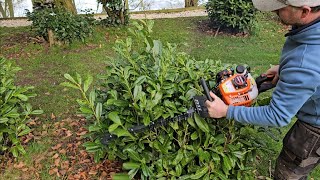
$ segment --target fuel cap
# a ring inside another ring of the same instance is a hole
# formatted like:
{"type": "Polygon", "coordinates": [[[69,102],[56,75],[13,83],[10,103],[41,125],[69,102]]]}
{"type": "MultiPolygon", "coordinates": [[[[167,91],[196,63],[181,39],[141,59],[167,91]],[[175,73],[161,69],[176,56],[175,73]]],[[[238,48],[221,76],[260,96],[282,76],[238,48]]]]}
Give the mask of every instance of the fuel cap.
{"type": "Polygon", "coordinates": [[[239,74],[241,74],[245,72],[246,68],[244,66],[240,65],[239,64],[236,68],[236,72],[239,74]]]}

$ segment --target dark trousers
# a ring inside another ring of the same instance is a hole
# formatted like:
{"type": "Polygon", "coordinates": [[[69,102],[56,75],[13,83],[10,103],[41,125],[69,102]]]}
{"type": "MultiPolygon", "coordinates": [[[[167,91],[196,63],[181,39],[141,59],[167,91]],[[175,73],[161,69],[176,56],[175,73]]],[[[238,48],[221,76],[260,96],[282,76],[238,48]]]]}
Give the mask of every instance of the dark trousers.
{"type": "Polygon", "coordinates": [[[320,162],[320,128],[315,127],[303,122],[298,120],[288,132],[283,140],[283,147],[281,152],[277,160],[276,165],[274,176],[274,179],[279,180],[306,180],[308,175],[320,162]]]}

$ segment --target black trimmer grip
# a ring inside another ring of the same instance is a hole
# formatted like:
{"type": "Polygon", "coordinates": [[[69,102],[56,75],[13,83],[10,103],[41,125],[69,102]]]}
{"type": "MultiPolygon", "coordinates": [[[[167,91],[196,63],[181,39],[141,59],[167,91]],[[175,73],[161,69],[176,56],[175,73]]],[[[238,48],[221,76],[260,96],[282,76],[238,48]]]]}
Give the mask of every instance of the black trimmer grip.
{"type": "Polygon", "coordinates": [[[202,77],[200,81],[201,81],[201,84],[204,90],[206,96],[208,100],[212,102],[213,100],[211,96],[210,95],[208,87],[206,82],[202,77]]]}

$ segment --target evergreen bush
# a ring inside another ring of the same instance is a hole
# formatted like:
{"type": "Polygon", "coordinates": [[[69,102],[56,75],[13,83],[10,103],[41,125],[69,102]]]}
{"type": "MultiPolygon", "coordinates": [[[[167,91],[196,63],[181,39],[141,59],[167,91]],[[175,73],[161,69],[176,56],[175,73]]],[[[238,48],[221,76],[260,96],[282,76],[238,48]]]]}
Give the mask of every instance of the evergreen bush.
{"type": "Polygon", "coordinates": [[[256,13],[257,10],[255,9],[251,0],[208,0],[208,1],[206,5],[206,9],[208,13],[209,18],[212,23],[216,24],[220,27],[225,28],[232,28],[236,31],[243,32],[247,32],[252,30],[254,26],[255,17],[256,13]]]}

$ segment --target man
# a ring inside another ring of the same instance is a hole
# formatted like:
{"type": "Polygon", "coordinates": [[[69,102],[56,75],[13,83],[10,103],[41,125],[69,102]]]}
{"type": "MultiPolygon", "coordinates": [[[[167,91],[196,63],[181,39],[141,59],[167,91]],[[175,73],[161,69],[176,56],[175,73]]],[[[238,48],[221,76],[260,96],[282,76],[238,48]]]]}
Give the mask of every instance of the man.
{"type": "Polygon", "coordinates": [[[254,107],[228,106],[221,99],[211,92],[210,94],[214,100],[213,102],[205,101],[210,117],[215,118],[227,117],[227,119],[233,119],[241,123],[245,123],[257,125],[282,127],[288,125],[295,114],[298,119],[283,140],[283,148],[277,160],[274,176],[275,179],[306,179],[311,170],[315,168],[320,162],[320,0],[253,0],[254,6],[258,9],[264,11],[272,11],[277,14],[284,24],[292,25],[292,30],[286,34],[287,38],[283,48],[280,60],[280,64],[268,70],[267,73],[275,76],[273,82],[277,84],[272,95],[272,100],[268,106],[254,107]]]}

